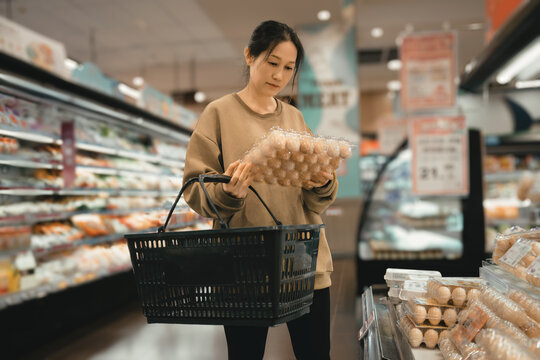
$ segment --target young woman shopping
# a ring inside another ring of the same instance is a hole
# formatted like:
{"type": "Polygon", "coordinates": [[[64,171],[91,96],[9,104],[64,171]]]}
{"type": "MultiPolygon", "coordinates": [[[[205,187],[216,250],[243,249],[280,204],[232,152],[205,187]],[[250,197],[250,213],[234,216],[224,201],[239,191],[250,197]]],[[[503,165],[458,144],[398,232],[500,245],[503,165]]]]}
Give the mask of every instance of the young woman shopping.
{"type": "MultiPolygon", "coordinates": [[[[275,225],[272,219],[248,188],[252,183],[251,164],[239,161],[256,140],[268,133],[272,127],[310,132],[300,111],[274,97],[292,80],[293,87],[304,54],[302,45],[295,31],[285,24],[273,21],[265,21],[255,29],[244,52],[245,60],[249,70],[249,79],[247,85],[236,93],[230,94],[212,102],[204,109],[193,132],[187,150],[184,174],[184,181],[200,174],[224,174],[232,177],[228,184],[217,183],[207,184],[207,190],[223,218],[227,218],[231,228],[269,226],[275,225]]],[[[310,313],[287,323],[296,359],[330,359],[330,297],[329,288],[331,284],[332,260],[324,229],[321,229],[313,302],[310,313]]],[[[320,172],[318,179],[322,182],[311,182],[309,188],[287,187],[256,182],[255,188],[275,215],[285,225],[322,224],[321,215],[336,197],[338,185],[335,173],[320,172]]],[[[229,359],[263,359],[268,327],[225,326],[229,359]]],[[[190,186],[183,195],[189,206],[203,216],[215,217],[200,187],[190,186]]],[[[213,226],[218,228],[220,224],[215,221],[213,226]]]]}

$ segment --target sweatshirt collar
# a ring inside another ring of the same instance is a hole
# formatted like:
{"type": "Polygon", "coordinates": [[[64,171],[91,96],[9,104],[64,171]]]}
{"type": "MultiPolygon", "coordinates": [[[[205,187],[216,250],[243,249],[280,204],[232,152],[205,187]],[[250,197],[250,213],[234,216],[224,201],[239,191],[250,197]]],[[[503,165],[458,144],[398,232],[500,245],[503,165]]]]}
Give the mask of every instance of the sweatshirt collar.
{"type": "Polygon", "coordinates": [[[261,114],[254,111],[243,101],[237,93],[233,93],[234,98],[251,114],[254,116],[261,118],[268,118],[276,116],[280,114],[282,110],[282,102],[276,99],[277,106],[275,111],[271,113],[261,114]]]}

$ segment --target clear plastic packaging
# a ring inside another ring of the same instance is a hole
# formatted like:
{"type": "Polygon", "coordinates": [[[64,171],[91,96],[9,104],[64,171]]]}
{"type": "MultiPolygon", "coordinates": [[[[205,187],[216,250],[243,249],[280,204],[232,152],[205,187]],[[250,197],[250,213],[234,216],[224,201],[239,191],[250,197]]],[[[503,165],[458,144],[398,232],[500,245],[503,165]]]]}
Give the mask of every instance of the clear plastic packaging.
{"type": "Polygon", "coordinates": [[[476,342],[484,348],[490,360],[501,360],[505,359],[526,360],[533,360],[538,358],[527,349],[517,343],[511,339],[505,336],[498,331],[493,329],[483,329],[476,335],[476,342]]]}
{"type": "Polygon", "coordinates": [[[426,298],[428,294],[427,293],[427,280],[405,280],[399,293],[399,298],[405,301],[416,298],[426,298]]]}
{"type": "Polygon", "coordinates": [[[456,323],[458,315],[461,309],[461,308],[451,305],[441,305],[428,299],[414,298],[406,302],[404,307],[405,311],[416,324],[419,325],[427,324],[435,326],[439,325],[442,326],[452,326],[456,323]]]}
{"type": "Polygon", "coordinates": [[[515,226],[508,229],[503,233],[497,235],[495,248],[493,252],[493,261],[497,264],[499,264],[499,260],[515,243],[519,239],[528,239],[536,241],[540,241],[540,230],[535,228],[528,231],[518,226],[515,226]]]}
{"type": "Polygon", "coordinates": [[[437,271],[421,270],[407,269],[391,268],[387,268],[384,277],[384,279],[389,287],[396,286],[403,287],[404,282],[407,280],[422,280],[426,281],[432,278],[440,278],[442,277],[441,273],[437,271]]]}
{"type": "Polygon", "coordinates": [[[443,278],[439,279],[432,279],[427,282],[427,290],[430,297],[434,299],[440,304],[448,304],[450,303],[457,306],[463,306],[468,299],[473,299],[478,297],[480,288],[482,284],[482,281],[477,279],[473,280],[470,278],[443,278]]]}
{"type": "Polygon", "coordinates": [[[407,315],[402,315],[399,321],[399,325],[403,332],[406,336],[408,340],[410,345],[414,348],[419,347],[423,342],[427,348],[433,349],[438,343],[440,333],[446,329],[444,327],[430,326],[417,326],[407,315]]]}
{"type": "Polygon", "coordinates": [[[255,171],[254,181],[265,182],[271,184],[279,184],[285,186],[292,186],[310,188],[309,181],[324,182],[325,179],[320,172],[331,172],[338,169],[341,160],[349,158],[352,153],[352,146],[348,141],[327,137],[318,137],[305,133],[300,133],[293,130],[284,130],[275,126],[267,135],[257,141],[254,145],[244,156],[242,160],[250,163],[259,168],[255,171]],[[283,171],[278,173],[274,171],[270,174],[260,175],[266,168],[283,171]],[[301,172],[305,176],[298,176],[301,172]]]}
{"type": "Polygon", "coordinates": [[[540,322],[540,301],[530,296],[524,292],[517,290],[513,290],[508,294],[509,298],[521,306],[530,317],[537,322],[540,322]]]}

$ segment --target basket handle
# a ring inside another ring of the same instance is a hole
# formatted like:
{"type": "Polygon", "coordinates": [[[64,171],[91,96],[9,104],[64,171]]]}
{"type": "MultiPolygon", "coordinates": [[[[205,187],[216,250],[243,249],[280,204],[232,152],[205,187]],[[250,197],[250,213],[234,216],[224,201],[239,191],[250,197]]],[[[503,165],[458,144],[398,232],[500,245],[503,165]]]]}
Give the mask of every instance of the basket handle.
{"type": "MultiPolygon", "coordinates": [[[[219,221],[222,228],[228,228],[228,224],[222,218],[210,197],[204,185],[205,182],[214,183],[228,183],[232,177],[225,175],[220,175],[216,174],[210,175],[205,174],[201,174],[197,177],[191,178],[185,183],[181,189],[170,210],[167,218],[164,225],[160,226],[158,230],[158,233],[164,232],[168,224],[176,206],[187,186],[195,182],[199,182],[210,206],[212,210],[217,216],[219,221]]],[[[261,197],[254,188],[250,184],[249,188],[257,197],[263,205],[277,225],[282,225],[282,223],[278,220],[275,217],[261,197]]]]}

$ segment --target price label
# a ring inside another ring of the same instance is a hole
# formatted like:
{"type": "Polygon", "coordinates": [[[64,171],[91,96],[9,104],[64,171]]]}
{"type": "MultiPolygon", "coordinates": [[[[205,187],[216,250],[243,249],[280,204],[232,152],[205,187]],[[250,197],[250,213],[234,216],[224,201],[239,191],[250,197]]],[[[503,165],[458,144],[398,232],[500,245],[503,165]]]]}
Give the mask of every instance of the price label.
{"type": "Polygon", "coordinates": [[[532,249],[532,240],[524,239],[519,239],[500,259],[501,262],[503,262],[511,267],[515,267],[523,257],[529,253],[532,249]]]}
{"type": "Polygon", "coordinates": [[[412,168],[413,192],[420,195],[466,195],[468,191],[468,147],[464,117],[436,117],[432,118],[423,118],[411,119],[410,137],[412,153],[412,168]]]}

